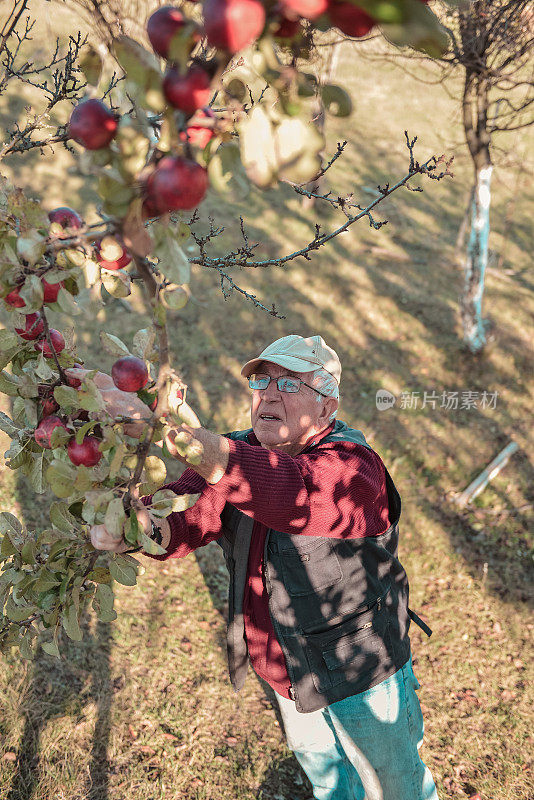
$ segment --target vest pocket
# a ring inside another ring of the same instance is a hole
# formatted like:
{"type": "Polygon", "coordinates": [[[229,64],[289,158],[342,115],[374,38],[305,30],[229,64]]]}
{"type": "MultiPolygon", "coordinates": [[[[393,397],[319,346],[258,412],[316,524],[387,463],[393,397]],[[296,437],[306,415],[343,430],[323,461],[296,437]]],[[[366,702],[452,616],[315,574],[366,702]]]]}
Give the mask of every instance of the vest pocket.
{"type": "Polygon", "coordinates": [[[303,549],[298,548],[284,549],[279,555],[283,584],[291,597],[302,597],[313,594],[330,587],[342,580],[342,571],[337,555],[328,541],[323,541],[303,549]]]}
{"type": "Polygon", "coordinates": [[[369,677],[380,665],[384,647],[384,636],[387,625],[387,613],[383,604],[358,614],[328,631],[312,634],[303,634],[306,638],[306,653],[315,688],[320,692],[348,681],[357,687],[359,682],[362,686],[369,683],[369,677]]]}

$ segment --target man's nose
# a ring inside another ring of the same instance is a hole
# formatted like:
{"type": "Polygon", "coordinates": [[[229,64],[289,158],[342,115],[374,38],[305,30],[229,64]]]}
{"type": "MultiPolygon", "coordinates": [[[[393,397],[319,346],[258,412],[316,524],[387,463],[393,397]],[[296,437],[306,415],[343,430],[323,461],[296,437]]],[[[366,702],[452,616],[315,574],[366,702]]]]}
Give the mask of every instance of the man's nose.
{"type": "Polygon", "coordinates": [[[280,395],[280,391],[278,388],[276,379],[271,379],[267,387],[262,393],[264,399],[276,399],[280,395]]]}

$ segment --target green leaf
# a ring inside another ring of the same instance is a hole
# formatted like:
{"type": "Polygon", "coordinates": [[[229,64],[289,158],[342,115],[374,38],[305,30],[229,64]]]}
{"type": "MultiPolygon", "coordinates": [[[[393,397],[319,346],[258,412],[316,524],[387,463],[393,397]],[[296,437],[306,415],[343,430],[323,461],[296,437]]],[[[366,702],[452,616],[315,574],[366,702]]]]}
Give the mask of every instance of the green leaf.
{"type": "Polygon", "coordinates": [[[36,275],[29,275],[26,278],[23,286],[20,291],[20,295],[26,304],[25,313],[36,311],[42,307],[43,301],[43,287],[40,278],[36,275]]]}
{"type": "Polygon", "coordinates": [[[66,534],[71,534],[78,524],[75,518],[70,512],[66,504],[58,501],[51,502],[49,514],[52,525],[58,530],[66,534]]]}
{"type": "Polygon", "coordinates": [[[103,584],[108,584],[112,581],[111,574],[107,568],[103,567],[95,567],[87,576],[88,580],[92,581],[98,584],[105,583],[103,584]]]}
{"type": "Polygon", "coordinates": [[[79,314],[81,310],[74,299],[71,293],[66,290],[65,288],[61,287],[58,293],[57,302],[62,311],[69,315],[73,316],[79,314]]]}
{"type": "Polygon", "coordinates": [[[131,355],[127,347],[122,340],[115,336],[104,331],[100,331],[100,340],[104,350],[113,356],[126,356],[131,355]]]}
{"type": "Polygon", "coordinates": [[[106,510],[104,520],[104,524],[107,530],[113,538],[120,539],[122,536],[123,526],[126,519],[122,498],[114,498],[109,504],[106,510]]]}
{"type": "Polygon", "coordinates": [[[127,452],[127,445],[123,442],[116,446],[112,459],[110,463],[110,470],[109,472],[110,478],[115,478],[121,467],[122,463],[124,457],[127,452]]]}
{"type": "Polygon", "coordinates": [[[0,329],[0,351],[6,351],[18,345],[20,341],[17,334],[13,332],[6,329],[0,329]]]}
{"type": "Polygon", "coordinates": [[[147,488],[140,490],[140,494],[150,494],[157,490],[165,481],[167,472],[165,464],[158,456],[147,456],[144,465],[144,471],[147,488]]]}
{"type": "Polygon", "coordinates": [[[101,277],[102,283],[106,290],[112,297],[121,298],[128,297],[131,293],[131,279],[129,274],[124,273],[121,271],[108,271],[102,270],[101,277]]]}
{"type": "Polygon", "coordinates": [[[109,585],[105,583],[100,583],[97,588],[92,603],[93,608],[95,611],[99,620],[103,622],[110,622],[116,619],[117,615],[113,607],[114,601],[114,596],[113,591],[109,585]]]}
{"type": "Polygon", "coordinates": [[[38,593],[42,593],[47,592],[51,589],[59,585],[60,581],[44,566],[40,571],[39,576],[34,586],[34,590],[38,593]]]}
{"type": "MultiPolygon", "coordinates": [[[[0,411],[0,430],[4,431],[7,434],[12,437],[18,433],[19,428],[15,426],[11,419],[4,413],[0,411]]],[[[0,393],[2,390],[0,386],[0,393]]]]}
{"type": "Polygon", "coordinates": [[[77,473],[74,487],[76,491],[80,493],[84,493],[91,489],[93,485],[93,476],[91,468],[89,468],[81,464],[77,469],[77,473]]]}
{"type": "Polygon", "coordinates": [[[21,657],[29,660],[33,659],[35,653],[33,645],[36,639],[36,634],[34,630],[30,628],[25,631],[20,642],[19,648],[21,657]]]}
{"type": "Polygon", "coordinates": [[[137,540],[138,544],[142,546],[143,550],[147,553],[151,555],[164,555],[167,551],[156,542],[147,535],[144,531],[140,531],[137,540]]]}
{"type": "Polygon", "coordinates": [[[8,535],[15,546],[19,544],[22,545],[24,540],[22,535],[23,531],[23,527],[19,520],[14,515],[9,512],[0,512],[0,533],[8,535]]]}
{"type": "Polygon", "coordinates": [[[122,559],[120,559],[120,556],[116,556],[109,561],[109,568],[111,575],[117,582],[128,586],[132,586],[136,585],[137,577],[137,573],[135,567],[122,559]]]}
{"type": "MultiPolygon", "coordinates": [[[[19,382],[17,376],[12,376],[4,371],[0,372],[0,392],[7,395],[12,396],[17,396],[18,392],[18,388],[19,382]]],[[[4,432],[9,433],[9,430],[4,432]]]]}
{"type": "Polygon", "coordinates": [[[60,654],[56,640],[51,642],[42,642],[41,647],[44,652],[50,655],[55,657],[60,658],[60,654]]]}
{"type": "Polygon", "coordinates": [[[53,430],[50,436],[50,444],[52,449],[59,447],[61,447],[67,443],[72,436],[71,432],[60,426],[56,426],[53,430]]]}
{"type": "Polygon", "coordinates": [[[33,457],[33,463],[30,470],[29,477],[32,487],[37,494],[43,494],[45,490],[44,471],[45,463],[45,455],[44,451],[40,454],[35,454],[33,457]]]}
{"type": "Polygon", "coordinates": [[[353,104],[350,96],[345,89],[340,86],[331,84],[328,84],[321,87],[321,95],[323,104],[327,113],[337,117],[349,117],[353,110],[353,104]]]}
{"type": "Polygon", "coordinates": [[[105,403],[101,397],[96,397],[92,394],[88,392],[80,390],[78,393],[78,407],[89,412],[95,412],[103,410],[105,407],[105,403]]]}
{"type": "Polygon", "coordinates": [[[6,603],[4,612],[7,617],[14,622],[20,622],[29,618],[35,611],[35,605],[16,605],[11,596],[10,596],[6,603]]]}
{"type": "Polygon", "coordinates": [[[77,609],[73,603],[63,610],[62,617],[62,624],[69,638],[75,641],[81,641],[83,637],[79,624],[77,609]]]}
{"type": "Polygon", "coordinates": [[[172,513],[181,512],[193,506],[197,501],[201,494],[190,494],[176,495],[171,489],[164,489],[156,492],[153,496],[151,505],[149,506],[152,514],[158,517],[165,517],[172,513]]]}
{"type": "Polygon", "coordinates": [[[403,21],[382,22],[380,27],[385,38],[398,47],[410,47],[426,54],[433,58],[439,58],[447,52],[451,44],[449,35],[430,8],[418,0],[403,0],[403,21]]]}
{"type": "Polygon", "coordinates": [[[78,391],[74,388],[62,385],[61,385],[54,388],[54,397],[56,401],[61,407],[68,411],[78,408],[78,391]]]}
{"type": "Polygon", "coordinates": [[[133,338],[133,345],[132,349],[135,355],[143,359],[148,359],[153,349],[156,336],[156,331],[153,326],[147,329],[142,329],[137,331],[133,338]]]}
{"type": "Polygon", "coordinates": [[[38,416],[37,403],[29,398],[25,398],[24,402],[25,408],[25,413],[28,426],[32,427],[36,427],[38,423],[38,416]]]}
{"type": "Polygon", "coordinates": [[[177,241],[171,229],[159,226],[155,232],[156,238],[156,245],[154,249],[154,255],[159,259],[158,269],[167,279],[173,283],[181,285],[190,283],[191,266],[188,258],[177,241]]]}
{"type": "Polygon", "coordinates": [[[45,475],[52,491],[57,497],[64,498],[72,494],[76,477],[76,470],[72,467],[63,462],[54,460],[47,469],[45,475]]]}
{"type": "Polygon", "coordinates": [[[161,76],[158,60],[156,56],[145,48],[135,40],[125,35],[120,35],[113,41],[113,54],[120,65],[127,75],[128,79],[143,87],[147,86],[148,73],[154,73],[161,76]]]}
{"type": "Polygon", "coordinates": [[[131,508],[129,515],[125,528],[125,540],[135,546],[138,542],[139,526],[137,515],[135,511],[131,508]]]}
{"type": "Polygon", "coordinates": [[[98,85],[102,71],[102,59],[96,48],[90,44],[86,44],[82,49],[78,64],[87,81],[87,83],[94,86],[98,86],[98,85]]]}
{"type": "Polygon", "coordinates": [[[18,256],[26,261],[30,266],[34,266],[43,257],[46,247],[46,238],[34,229],[26,232],[24,236],[17,237],[16,247],[18,256]]]}
{"type": "Polygon", "coordinates": [[[56,375],[55,374],[48,364],[47,360],[44,356],[44,354],[41,354],[38,359],[37,364],[35,368],[35,375],[45,381],[49,380],[56,375]]]}
{"type": "Polygon", "coordinates": [[[239,202],[245,199],[250,192],[250,183],[242,163],[239,148],[235,143],[222,143],[210,159],[208,165],[208,173],[210,180],[210,185],[217,193],[227,196],[232,202],[239,202]]]}
{"type": "Polygon", "coordinates": [[[5,560],[18,552],[8,535],[4,535],[1,539],[0,546],[0,557],[5,560]]]}
{"type": "Polygon", "coordinates": [[[92,428],[99,424],[99,420],[90,420],[79,428],[76,433],[75,439],[78,444],[82,444],[84,438],[89,432],[92,428]]]}

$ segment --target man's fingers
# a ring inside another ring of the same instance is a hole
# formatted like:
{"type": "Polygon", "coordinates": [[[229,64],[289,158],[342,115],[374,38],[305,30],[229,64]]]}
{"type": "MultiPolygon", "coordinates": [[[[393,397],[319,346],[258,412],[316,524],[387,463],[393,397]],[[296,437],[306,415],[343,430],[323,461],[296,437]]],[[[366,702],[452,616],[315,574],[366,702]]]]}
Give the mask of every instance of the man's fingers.
{"type": "Polygon", "coordinates": [[[124,539],[116,539],[111,536],[103,524],[91,526],[90,534],[91,542],[94,548],[98,550],[117,552],[121,552],[125,549],[127,549],[127,545],[124,539]]]}

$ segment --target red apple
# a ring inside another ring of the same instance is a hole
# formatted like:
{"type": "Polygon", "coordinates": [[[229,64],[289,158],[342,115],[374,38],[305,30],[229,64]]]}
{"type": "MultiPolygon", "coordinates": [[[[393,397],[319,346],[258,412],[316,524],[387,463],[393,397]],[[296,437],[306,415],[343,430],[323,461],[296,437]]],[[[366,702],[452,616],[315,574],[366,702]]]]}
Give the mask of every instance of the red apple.
{"type": "Polygon", "coordinates": [[[88,467],[94,466],[100,461],[102,454],[99,448],[100,440],[94,436],[86,435],[81,444],[77,443],[75,437],[70,440],[67,447],[67,453],[70,460],[76,466],[82,465],[88,467]]]}
{"type": "Polygon", "coordinates": [[[277,27],[273,31],[273,35],[278,38],[285,38],[289,39],[294,37],[300,30],[300,19],[290,19],[282,15],[279,20],[277,27]]]}
{"type": "Polygon", "coordinates": [[[169,211],[181,209],[193,209],[201,202],[208,188],[208,177],[206,169],[194,161],[183,157],[166,156],[160,161],[155,169],[148,178],[146,184],[146,200],[151,209],[157,210],[158,214],[163,214],[169,211]]]}
{"type": "Polygon", "coordinates": [[[325,12],[328,6],[328,0],[281,0],[281,4],[284,10],[289,13],[289,16],[296,15],[311,20],[315,19],[325,12]]]}
{"type": "Polygon", "coordinates": [[[42,401],[42,418],[48,417],[53,414],[55,414],[60,408],[54,397],[50,396],[42,401]]]}
{"type": "Polygon", "coordinates": [[[142,359],[132,356],[126,356],[117,360],[112,366],[111,375],[114,383],[116,387],[123,391],[130,392],[137,392],[145,386],[148,380],[148,370],[145,363],[142,359]]]}
{"type": "Polygon", "coordinates": [[[34,432],[35,441],[42,447],[47,449],[51,449],[50,438],[53,431],[56,427],[60,427],[67,429],[63,421],[57,416],[50,415],[41,420],[34,432]]]}
{"type": "Polygon", "coordinates": [[[80,388],[82,383],[82,380],[78,378],[71,376],[67,375],[67,381],[69,386],[76,389],[80,388]]]}
{"type": "Polygon", "coordinates": [[[185,74],[181,74],[177,66],[170,66],[164,76],[162,86],[165,97],[172,106],[183,111],[189,116],[204,105],[208,103],[211,95],[210,80],[208,73],[197,64],[193,64],[185,74]]]}
{"type": "Polygon", "coordinates": [[[185,20],[181,12],[176,8],[172,6],[166,6],[160,8],[149,17],[146,27],[149,40],[155,52],[163,58],[167,58],[171,41],[173,37],[185,24],[185,20]]]}
{"type": "Polygon", "coordinates": [[[166,212],[160,212],[157,207],[152,201],[147,197],[143,200],[142,209],[142,217],[144,221],[157,217],[166,212]]]}
{"type": "Polygon", "coordinates": [[[215,136],[214,132],[212,128],[205,127],[199,124],[202,120],[210,120],[216,118],[211,110],[207,107],[199,110],[189,122],[185,131],[180,132],[179,137],[182,141],[189,141],[190,144],[197,147],[202,150],[206,147],[207,143],[215,136]]]}
{"type": "Polygon", "coordinates": [[[55,283],[51,284],[46,281],[44,277],[41,280],[43,288],[43,302],[48,303],[52,303],[57,301],[57,298],[60,288],[64,287],[63,282],[55,283]]]}
{"type": "Polygon", "coordinates": [[[9,305],[13,307],[20,308],[26,305],[25,301],[19,296],[20,287],[16,287],[16,288],[9,292],[4,298],[5,302],[9,305]]]}
{"type": "Polygon", "coordinates": [[[41,316],[38,312],[35,312],[25,316],[25,328],[15,328],[15,331],[24,339],[28,341],[36,339],[44,332],[44,323],[41,316]]]}
{"type": "MultiPolygon", "coordinates": [[[[52,346],[56,354],[60,353],[65,348],[65,341],[63,335],[55,329],[51,329],[49,330],[52,346]]],[[[44,353],[45,357],[52,357],[52,352],[47,338],[42,339],[34,345],[36,350],[44,353]]]]}
{"type": "Polygon", "coordinates": [[[258,0],[206,0],[203,4],[204,30],[210,45],[234,54],[254,42],[262,32],[265,24],[265,10],[262,3],[258,0]]]}
{"type": "Polygon", "coordinates": [[[68,126],[69,136],[88,150],[95,150],[106,147],[112,141],[116,134],[118,126],[117,116],[100,100],[93,98],[81,102],[74,109],[71,115],[68,126]]]}
{"type": "Polygon", "coordinates": [[[365,36],[373,27],[375,23],[372,17],[363,10],[355,6],[350,2],[346,2],[335,0],[329,3],[328,14],[333,25],[348,36],[357,38],[365,36]]]}
{"type": "Polygon", "coordinates": [[[81,228],[84,223],[82,218],[74,209],[67,207],[59,207],[49,212],[48,216],[50,223],[57,223],[62,226],[63,229],[68,230],[77,230],[81,228]]]}
{"type": "Polygon", "coordinates": [[[96,245],[97,259],[100,266],[109,270],[118,270],[128,265],[132,259],[126,247],[116,238],[112,236],[104,236],[96,245]]]}

